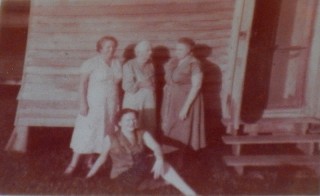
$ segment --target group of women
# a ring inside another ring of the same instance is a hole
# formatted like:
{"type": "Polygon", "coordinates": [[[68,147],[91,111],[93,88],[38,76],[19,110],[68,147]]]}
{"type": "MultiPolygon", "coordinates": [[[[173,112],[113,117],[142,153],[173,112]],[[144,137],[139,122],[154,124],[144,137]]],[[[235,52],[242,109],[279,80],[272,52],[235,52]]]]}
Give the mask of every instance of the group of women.
{"type": "MultiPolygon", "coordinates": [[[[155,70],[152,60],[152,47],[150,41],[141,41],[134,47],[135,58],[122,65],[114,55],[118,42],[113,36],[104,36],[97,43],[97,55],[85,61],[81,67],[80,100],[80,111],[76,120],[70,146],[74,152],[70,163],[66,169],[64,174],[71,174],[77,166],[80,156],[85,154],[87,166],[90,170],[87,177],[93,176],[104,162],[109,154],[112,160],[111,178],[132,177],[129,173],[137,170],[141,171],[141,167],[149,169],[156,177],[162,176],[166,182],[173,185],[184,194],[195,195],[194,190],[188,185],[184,181],[171,166],[164,161],[162,153],[168,153],[187,148],[191,148],[196,151],[205,147],[204,118],[204,110],[201,92],[203,74],[198,60],[193,57],[192,52],[195,45],[190,38],[182,38],[177,41],[174,56],[164,65],[165,75],[165,82],[161,107],[161,132],[164,137],[173,142],[160,145],[154,138],[155,132],[157,131],[155,83],[155,70]],[[150,148],[154,155],[151,159],[153,166],[147,167],[150,157],[143,152],[145,147],[150,148]],[[121,83],[124,94],[122,102],[120,100],[121,83]],[[98,158],[94,163],[92,154],[99,154],[98,158]]],[[[138,183],[144,178],[138,173],[134,176],[138,179],[133,182],[138,183]]]]}

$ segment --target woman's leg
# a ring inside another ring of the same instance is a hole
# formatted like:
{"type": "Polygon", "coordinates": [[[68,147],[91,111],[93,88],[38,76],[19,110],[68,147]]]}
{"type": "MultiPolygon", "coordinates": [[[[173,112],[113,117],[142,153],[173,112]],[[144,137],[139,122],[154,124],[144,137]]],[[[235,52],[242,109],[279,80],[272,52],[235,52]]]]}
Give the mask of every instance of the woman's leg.
{"type": "Polygon", "coordinates": [[[164,168],[165,166],[165,172],[162,176],[165,180],[166,181],[175,187],[183,193],[183,194],[188,195],[196,195],[196,193],[182,178],[173,168],[173,167],[166,163],[165,162],[164,168]]]}
{"type": "Polygon", "coordinates": [[[86,165],[88,169],[91,169],[94,163],[94,154],[88,154],[86,157],[86,165]]]}
{"type": "Polygon", "coordinates": [[[68,175],[72,173],[76,167],[80,156],[80,154],[75,152],[74,151],[71,161],[68,166],[64,172],[64,174],[68,175]]]}

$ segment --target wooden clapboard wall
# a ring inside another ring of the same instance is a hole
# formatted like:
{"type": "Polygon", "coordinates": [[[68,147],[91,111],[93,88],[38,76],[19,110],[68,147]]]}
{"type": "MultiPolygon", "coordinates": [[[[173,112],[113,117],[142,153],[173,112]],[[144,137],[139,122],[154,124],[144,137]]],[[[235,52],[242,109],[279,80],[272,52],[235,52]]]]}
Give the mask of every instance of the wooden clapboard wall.
{"type": "Polygon", "coordinates": [[[150,40],[155,48],[167,49],[171,54],[174,46],[174,41],[181,37],[185,36],[193,38],[202,48],[198,54],[206,65],[205,70],[206,77],[204,87],[207,111],[216,112],[220,110],[221,104],[219,96],[223,75],[228,69],[227,65],[228,51],[235,0],[156,0],[152,1],[146,0],[120,0],[116,1],[108,0],[32,0],[31,5],[28,37],[22,84],[18,98],[19,102],[16,117],[15,126],[73,126],[75,117],[78,111],[78,100],[79,68],[82,62],[95,54],[96,40],[105,35],[114,35],[119,41],[119,46],[116,53],[118,57],[122,58],[125,50],[129,45],[145,39],[150,40]],[[218,72],[222,70],[222,77],[218,72]]]}

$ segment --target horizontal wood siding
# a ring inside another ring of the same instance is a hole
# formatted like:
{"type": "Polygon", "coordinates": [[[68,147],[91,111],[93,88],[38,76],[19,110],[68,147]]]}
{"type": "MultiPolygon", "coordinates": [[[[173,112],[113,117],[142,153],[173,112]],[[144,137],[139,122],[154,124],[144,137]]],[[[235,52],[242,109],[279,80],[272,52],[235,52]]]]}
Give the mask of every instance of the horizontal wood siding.
{"type": "MultiPolygon", "coordinates": [[[[202,62],[207,65],[204,69],[206,77],[204,83],[205,99],[207,111],[214,112],[217,117],[221,106],[219,96],[222,79],[221,71],[226,70],[229,43],[235,0],[156,0],[152,1],[146,0],[122,0],[118,1],[98,0],[85,1],[81,0],[32,0],[31,7],[27,48],[22,85],[19,95],[19,104],[16,125],[40,126],[44,125],[53,126],[73,126],[73,121],[77,110],[79,74],[79,68],[82,62],[95,54],[96,40],[105,35],[114,35],[119,41],[119,46],[116,52],[117,56],[124,60],[124,53],[129,46],[145,39],[150,40],[155,48],[165,48],[168,54],[172,54],[175,42],[178,38],[186,36],[194,39],[196,43],[206,48],[198,52],[202,62]],[[60,101],[73,104],[60,108],[60,101]]],[[[169,57],[160,52],[158,58],[169,57]]]]}

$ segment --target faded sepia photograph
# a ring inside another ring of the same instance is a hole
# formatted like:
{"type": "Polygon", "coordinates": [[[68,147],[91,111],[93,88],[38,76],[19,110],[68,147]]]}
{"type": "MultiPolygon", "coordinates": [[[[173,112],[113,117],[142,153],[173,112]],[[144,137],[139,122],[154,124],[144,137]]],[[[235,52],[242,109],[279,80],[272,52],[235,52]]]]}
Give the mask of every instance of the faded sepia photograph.
{"type": "Polygon", "coordinates": [[[0,0],[0,195],[320,195],[320,0],[0,0]]]}

